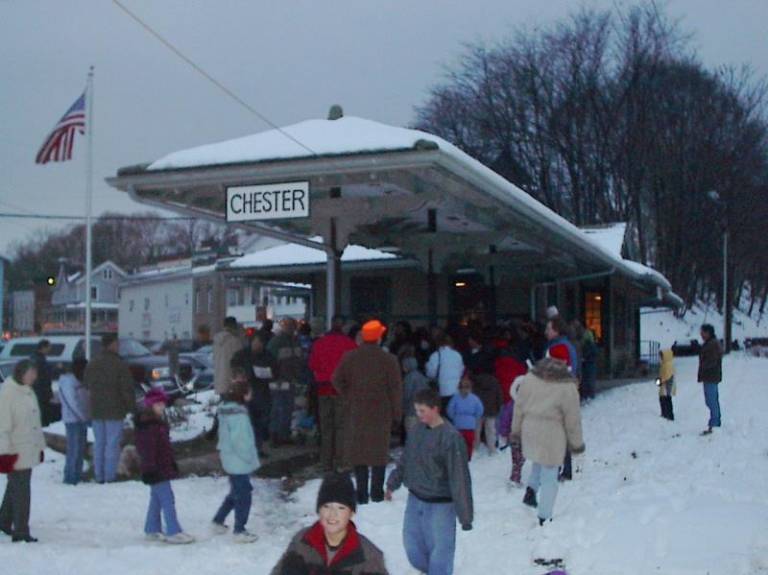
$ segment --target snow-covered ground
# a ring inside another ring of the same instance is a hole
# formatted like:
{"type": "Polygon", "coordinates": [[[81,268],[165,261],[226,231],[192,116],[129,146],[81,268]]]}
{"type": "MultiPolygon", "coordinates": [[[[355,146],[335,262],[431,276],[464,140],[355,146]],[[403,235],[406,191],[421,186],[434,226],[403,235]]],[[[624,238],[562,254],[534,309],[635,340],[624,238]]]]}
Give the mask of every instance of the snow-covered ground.
{"type": "MultiPolygon", "coordinates": [[[[660,419],[655,386],[650,382],[607,391],[583,410],[587,450],[574,481],[562,486],[555,508],[555,522],[539,529],[534,511],[521,504],[522,491],[508,487],[509,452],[492,457],[481,453],[471,464],[477,515],[473,532],[458,532],[456,575],[495,574],[542,575],[547,569],[533,565],[534,558],[563,558],[570,575],[754,575],[768,572],[768,444],[766,360],[733,353],[725,362],[726,381],[721,387],[724,429],[709,437],[698,436],[708,419],[699,384],[695,383],[696,358],[677,359],[679,392],[675,400],[676,422],[660,419]]],[[[174,482],[180,519],[185,529],[199,537],[199,543],[181,548],[143,542],[142,531],[148,489],[137,481],[103,486],[88,484],[72,487],[60,484],[63,457],[50,451],[45,462],[33,475],[33,532],[42,542],[34,546],[14,545],[0,535],[0,563],[3,573],[18,575],[45,573],[76,575],[175,574],[268,573],[296,529],[313,522],[318,481],[307,484],[286,502],[281,498],[278,482],[255,480],[255,498],[249,527],[260,535],[258,543],[238,547],[226,536],[210,536],[207,524],[228,488],[226,478],[193,478],[174,482]]],[[[356,523],[385,553],[392,575],[410,574],[400,539],[406,491],[400,490],[393,503],[371,504],[360,508],[356,523]]]]}

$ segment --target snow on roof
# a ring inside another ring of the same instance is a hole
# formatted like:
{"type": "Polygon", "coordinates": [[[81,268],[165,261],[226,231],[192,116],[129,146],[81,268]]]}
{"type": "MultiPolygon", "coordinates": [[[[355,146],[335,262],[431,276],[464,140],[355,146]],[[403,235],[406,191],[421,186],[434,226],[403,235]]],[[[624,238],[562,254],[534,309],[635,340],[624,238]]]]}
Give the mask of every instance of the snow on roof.
{"type": "MultiPolygon", "coordinates": [[[[327,262],[326,253],[321,249],[317,249],[295,244],[284,244],[263,250],[249,253],[231,262],[229,268],[253,268],[295,265],[320,264],[327,262]]],[[[344,262],[397,259],[397,255],[356,245],[348,245],[344,251],[340,261],[344,262]]],[[[321,242],[320,237],[312,237],[311,241],[321,242]]]]}
{"type": "Polygon", "coordinates": [[[226,164],[341,154],[410,149],[420,139],[441,140],[435,136],[421,131],[395,127],[358,117],[346,116],[334,121],[315,119],[301,122],[276,130],[271,130],[235,139],[179,151],[166,155],[150,165],[148,171],[226,164]],[[289,138],[286,134],[302,143],[306,148],[289,138]]]}
{"type": "MultiPolygon", "coordinates": [[[[651,274],[628,265],[616,250],[618,230],[613,230],[610,241],[598,239],[585,232],[482,163],[447,141],[427,132],[391,126],[374,121],[351,116],[346,116],[336,120],[315,119],[235,139],[174,152],[161,158],[150,165],[146,170],[151,171],[323,156],[380,152],[413,149],[417,141],[424,140],[434,143],[442,154],[439,161],[488,193],[497,197],[519,212],[541,223],[563,239],[602,256],[603,260],[612,264],[630,275],[638,275],[670,290],[670,283],[658,271],[651,274]]],[[[325,262],[324,252],[291,245],[249,254],[233,262],[232,267],[264,267],[268,265],[283,265],[325,262]],[[270,264],[261,263],[266,256],[270,264]]],[[[351,246],[345,251],[346,261],[389,258],[394,256],[359,246],[351,246]]]]}
{"type": "Polygon", "coordinates": [[[621,258],[627,225],[624,221],[617,223],[593,226],[587,226],[580,228],[584,233],[588,235],[593,242],[598,244],[608,251],[621,258]]]}

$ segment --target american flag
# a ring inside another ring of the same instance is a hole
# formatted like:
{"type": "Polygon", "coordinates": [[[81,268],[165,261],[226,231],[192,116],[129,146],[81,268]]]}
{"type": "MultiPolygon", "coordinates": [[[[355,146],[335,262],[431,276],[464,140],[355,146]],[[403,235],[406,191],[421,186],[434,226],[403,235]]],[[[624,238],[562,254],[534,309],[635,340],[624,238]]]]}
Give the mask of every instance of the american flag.
{"type": "Polygon", "coordinates": [[[85,93],[83,93],[64,115],[54,128],[37,154],[36,159],[36,164],[45,164],[51,161],[66,161],[71,159],[76,132],[85,134],[85,93]]]}

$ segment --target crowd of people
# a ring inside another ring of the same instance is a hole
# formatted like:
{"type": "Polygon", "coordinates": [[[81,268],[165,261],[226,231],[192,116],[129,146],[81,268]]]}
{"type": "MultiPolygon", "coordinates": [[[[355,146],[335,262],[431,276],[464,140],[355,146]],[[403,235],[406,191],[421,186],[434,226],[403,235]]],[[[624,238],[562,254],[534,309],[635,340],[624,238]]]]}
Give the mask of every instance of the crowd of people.
{"type": "MultiPolygon", "coordinates": [[[[552,307],[541,330],[528,323],[512,323],[498,327],[472,325],[413,330],[407,322],[396,322],[391,331],[376,318],[356,325],[336,316],[329,331],[314,339],[308,327],[286,318],[274,334],[270,322],[248,337],[233,318],[227,318],[214,340],[215,389],[220,398],[213,432],[230,489],[212,519],[213,532],[229,533],[226,518],[234,511],[233,540],[246,544],[258,538],[246,529],[252,501],[251,475],[274,450],[294,441],[297,427],[308,420],[318,427],[320,460],[325,476],[317,499],[318,522],[295,536],[272,573],[282,575],[319,572],[315,566],[324,566],[328,573],[386,573],[383,554],[357,530],[352,520],[359,506],[391,500],[403,484],[408,492],[403,531],[405,552],[414,569],[430,575],[452,574],[457,524],[470,531],[474,522],[470,461],[479,448],[492,455],[509,448],[511,455],[510,482],[524,491],[522,502],[534,508],[541,526],[552,520],[559,482],[572,479],[572,458],[585,452],[579,404],[594,397],[597,350],[593,335],[577,322],[566,323],[552,307]],[[399,436],[405,448],[387,479],[392,436],[399,436]],[[523,483],[522,470],[527,459],[532,471],[523,483]]],[[[68,441],[63,483],[75,485],[82,480],[88,426],[94,430],[93,469],[96,483],[115,482],[125,417],[132,414],[143,482],[150,488],[144,533],[149,540],[180,545],[194,541],[177,519],[171,482],[179,473],[164,412],[170,400],[159,387],[148,392],[137,407],[131,371],[119,356],[116,336],[104,335],[101,352],[91,361],[77,360],[59,382],[59,398],[68,441]]],[[[0,472],[9,475],[0,515],[0,530],[18,541],[35,542],[29,531],[31,470],[43,460],[45,404],[53,393],[46,389],[45,340],[38,356],[20,361],[0,393],[0,472]]],[[[712,326],[704,325],[699,374],[710,415],[706,435],[721,425],[717,383],[722,379],[722,354],[712,326]]],[[[674,364],[670,350],[663,350],[658,384],[662,416],[673,420],[674,364]]]]}

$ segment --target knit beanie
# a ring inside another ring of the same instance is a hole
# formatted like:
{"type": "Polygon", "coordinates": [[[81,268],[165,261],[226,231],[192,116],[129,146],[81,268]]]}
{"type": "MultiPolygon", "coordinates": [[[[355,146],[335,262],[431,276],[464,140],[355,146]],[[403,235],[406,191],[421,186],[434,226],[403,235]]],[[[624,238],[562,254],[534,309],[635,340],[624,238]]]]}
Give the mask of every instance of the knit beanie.
{"type": "Polygon", "coordinates": [[[145,396],[143,401],[145,408],[151,408],[155,404],[160,403],[164,403],[167,405],[169,401],[168,397],[164,390],[160,388],[152,388],[145,396]]]}
{"type": "Polygon", "coordinates": [[[318,512],[322,506],[328,503],[338,503],[349,507],[353,512],[356,511],[356,493],[350,475],[334,473],[326,476],[323,481],[319,490],[316,508],[318,512]]]}

